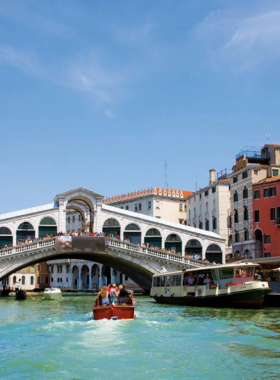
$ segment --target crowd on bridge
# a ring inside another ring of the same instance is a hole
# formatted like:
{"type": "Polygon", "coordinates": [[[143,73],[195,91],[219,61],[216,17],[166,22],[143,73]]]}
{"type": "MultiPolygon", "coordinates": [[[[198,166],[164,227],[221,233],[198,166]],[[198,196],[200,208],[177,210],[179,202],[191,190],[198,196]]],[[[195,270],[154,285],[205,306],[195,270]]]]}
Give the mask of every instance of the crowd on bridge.
{"type": "MultiPolygon", "coordinates": [[[[157,251],[180,256],[182,255],[181,252],[177,252],[171,249],[159,247],[156,245],[142,242],[141,246],[138,242],[136,243],[131,243],[130,239],[126,236],[122,241],[118,234],[114,235],[115,234],[106,234],[103,232],[85,232],[78,230],[79,231],[67,232],[59,232],[53,236],[52,234],[48,235],[48,234],[43,237],[33,238],[34,239],[29,238],[25,240],[21,240],[16,243],[16,246],[21,246],[19,245],[34,243],[40,241],[48,240],[56,237],[57,236],[76,236],[99,237],[106,237],[117,241],[121,241],[125,243],[132,244],[139,248],[148,249],[152,249],[157,251]]],[[[0,250],[3,249],[13,248],[13,244],[5,245],[1,247],[0,246],[0,250]]],[[[186,258],[193,259],[192,255],[185,255],[186,258]]],[[[208,260],[204,259],[203,262],[208,262],[208,260]]],[[[201,260],[201,257],[198,259],[201,260]]]]}

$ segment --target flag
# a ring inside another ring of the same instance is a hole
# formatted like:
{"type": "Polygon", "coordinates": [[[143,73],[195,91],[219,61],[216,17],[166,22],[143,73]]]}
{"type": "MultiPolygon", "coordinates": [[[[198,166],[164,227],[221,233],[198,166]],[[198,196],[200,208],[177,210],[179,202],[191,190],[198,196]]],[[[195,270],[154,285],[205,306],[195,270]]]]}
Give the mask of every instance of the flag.
{"type": "Polygon", "coordinates": [[[115,304],[114,297],[115,296],[111,297],[111,309],[114,310],[115,308],[115,304]]]}

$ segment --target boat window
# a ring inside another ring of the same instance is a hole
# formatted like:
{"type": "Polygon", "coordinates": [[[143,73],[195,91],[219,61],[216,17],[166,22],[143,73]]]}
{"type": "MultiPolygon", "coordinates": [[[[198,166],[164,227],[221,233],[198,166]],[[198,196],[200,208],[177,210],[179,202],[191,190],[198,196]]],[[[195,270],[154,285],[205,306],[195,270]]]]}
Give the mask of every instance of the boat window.
{"type": "Polygon", "coordinates": [[[219,279],[219,270],[217,269],[215,269],[211,271],[212,273],[213,279],[216,281],[220,280],[219,279]]]}
{"type": "Polygon", "coordinates": [[[165,286],[165,276],[161,276],[160,279],[160,286],[163,287],[165,286]]]}
{"type": "Polygon", "coordinates": [[[161,284],[161,282],[160,277],[155,278],[157,279],[157,283],[156,285],[158,288],[161,284]]]}
{"type": "Polygon", "coordinates": [[[165,279],[165,286],[169,287],[170,285],[170,277],[173,277],[171,276],[166,276],[165,279]]]}
{"type": "Polygon", "coordinates": [[[253,278],[254,276],[254,267],[238,267],[240,268],[236,268],[236,273],[235,277],[238,278],[253,278]]]}
{"type": "Polygon", "coordinates": [[[176,286],[181,286],[181,283],[182,277],[180,274],[175,276],[176,278],[176,286]]]}
{"type": "Polygon", "coordinates": [[[176,276],[175,275],[171,275],[170,278],[170,286],[176,286],[176,276]]]}
{"type": "Polygon", "coordinates": [[[233,276],[234,268],[232,268],[228,267],[230,268],[223,267],[225,268],[220,268],[219,273],[220,271],[220,279],[224,279],[233,278],[233,276]]]}

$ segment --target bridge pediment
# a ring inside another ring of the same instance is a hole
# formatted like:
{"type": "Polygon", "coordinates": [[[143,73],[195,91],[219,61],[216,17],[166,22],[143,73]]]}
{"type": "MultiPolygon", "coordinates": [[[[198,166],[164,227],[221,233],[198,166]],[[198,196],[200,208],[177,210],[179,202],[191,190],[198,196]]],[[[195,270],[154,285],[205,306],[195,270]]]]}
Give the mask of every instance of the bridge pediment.
{"type": "Polygon", "coordinates": [[[101,200],[105,197],[102,195],[82,187],[78,187],[80,188],[73,189],[57,195],[56,196],[54,200],[56,201],[54,202],[59,202],[59,200],[78,199],[85,198],[89,198],[87,197],[93,198],[97,200],[101,200]]]}

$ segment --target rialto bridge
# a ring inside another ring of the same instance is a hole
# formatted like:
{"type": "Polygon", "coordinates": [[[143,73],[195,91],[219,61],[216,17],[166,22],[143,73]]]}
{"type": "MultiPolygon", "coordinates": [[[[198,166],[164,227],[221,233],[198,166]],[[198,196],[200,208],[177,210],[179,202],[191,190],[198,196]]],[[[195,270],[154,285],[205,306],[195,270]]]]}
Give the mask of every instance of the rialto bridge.
{"type": "Polygon", "coordinates": [[[145,290],[149,289],[152,274],[159,272],[163,265],[167,270],[203,265],[201,261],[191,259],[190,256],[199,255],[210,260],[214,257],[219,262],[225,262],[225,240],[215,233],[175,223],[102,204],[103,196],[83,188],[78,188],[55,196],[54,203],[20,211],[0,215],[0,248],[4,245],[9,247],[0,249],[0,280],[20,269],[36,263],[51,260],[69,258],[93,261],[109,265],[127,275],[145,290]],[[104,252],[94,252],[76,251],[61,252],[55,249],[55,238],[16,246],[17,242],[25,240],[32,240],[45,237],[47,235],[56,235],[59,231],[66,232],[66,214],[72,210],[79,212],[83,229],[92,232],[102,232],[106,235],[118,236],[119,240],[109,239],[108,251],[104,252]],[[141,247],[142,243],[148,244],[159,249],[141,247]],[[173,250],[178,254],[172,254],[166,250],[173,250]],[[166,252],[161,251],[160,248],[165,248],[166,252]]]}

